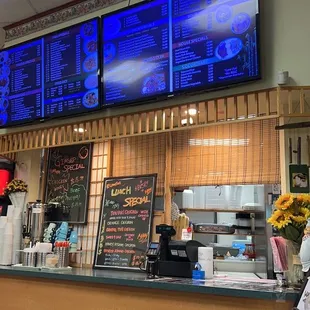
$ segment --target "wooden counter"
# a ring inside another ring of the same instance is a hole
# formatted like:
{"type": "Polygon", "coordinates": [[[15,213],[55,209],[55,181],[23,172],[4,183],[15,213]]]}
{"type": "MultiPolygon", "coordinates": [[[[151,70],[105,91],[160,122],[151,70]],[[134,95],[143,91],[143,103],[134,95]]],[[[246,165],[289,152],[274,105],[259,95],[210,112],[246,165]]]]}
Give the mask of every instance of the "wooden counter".
{"type": "MultiPolygon", "coordinates": [[[[268,310],[291,310],[293,305],[292,296],[285,293],[280,293],[272,298],[261,299],[257,291],[258,298],[245,298],[243,293],[234,292],[235,296],[227,296],[195,292],[194,285],[192,289],[188,288],[188,292],[182,291],[180,284],[180,289],[172,290],[139,287],[133,285],[127,286],[123,279],[116,280],[115,285],[99,283],[90,283],[81,279],[81,282],[68,280],[58,280],[53,273],[50,279],[40,276],[37,278],[32,275],[28,277],[15,275],[5,274],[0,269],[0,290],[1,294],[0,305],[0,309],[7,310],[62,310],[66,309],[75,310],[144,310],[170,310],[174,309],[183,310],[187,310],[191,309],[198,310],[268,310]]],[[[163,287],[168,284],[162,283],[163,287]]],[[[159,288],[161,283],[157,283],[159,288]]],[[[133,274],[132,279],[136,278],[133,274]]]]}

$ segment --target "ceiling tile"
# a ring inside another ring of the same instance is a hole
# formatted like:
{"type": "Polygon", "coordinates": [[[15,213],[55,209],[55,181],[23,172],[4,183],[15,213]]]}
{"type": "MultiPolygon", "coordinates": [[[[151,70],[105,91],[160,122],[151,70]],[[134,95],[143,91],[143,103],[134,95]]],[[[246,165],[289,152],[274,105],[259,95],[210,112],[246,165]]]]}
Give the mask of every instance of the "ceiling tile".
{"type": "Polygon", "coordinates": [[[30,1],[33,6],[37,11],[39,13],[52,9],[65,4],[66,4],[73,1],[71,0],[42,0],[30,0],[30,1]]]}
{"type": "Polygon", "coordinates": [[[6,23],[10,24],[21,20],[32,16],[36,14],[36,12],[32,9],[27,0],[1,0],[0,21],[1,24],[6,23]]]}

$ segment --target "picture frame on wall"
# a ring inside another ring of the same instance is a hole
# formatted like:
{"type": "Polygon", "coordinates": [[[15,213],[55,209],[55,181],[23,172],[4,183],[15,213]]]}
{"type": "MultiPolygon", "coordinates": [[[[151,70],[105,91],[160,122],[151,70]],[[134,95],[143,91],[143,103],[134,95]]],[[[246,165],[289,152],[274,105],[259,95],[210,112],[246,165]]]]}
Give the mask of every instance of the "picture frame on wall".
{"type": "Polygon", "coordinates": [[[290,189],[291,194],[292,193],[309,193],[309,167],[306,165],[290,165],[289,168],[290,189]]]}

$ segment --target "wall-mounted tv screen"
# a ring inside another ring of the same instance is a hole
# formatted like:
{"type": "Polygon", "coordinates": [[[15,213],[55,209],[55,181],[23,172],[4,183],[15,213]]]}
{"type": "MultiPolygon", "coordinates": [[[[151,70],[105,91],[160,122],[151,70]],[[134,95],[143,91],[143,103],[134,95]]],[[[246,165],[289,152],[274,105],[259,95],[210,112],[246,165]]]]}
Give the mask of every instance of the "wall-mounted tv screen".
{"type": "Polygon", "coordinates": [[[258,0],[156,0],[121,10],[102,17],[103,29],[103,66],[104,103],[106,106],[148,99],[165,95],[213,89],[260,78],[258,30],[258,0]]]}
{"type": "Polygon", "coordinates": [[[172,91],[172,84],[170,78],[170,69],[171,61],[169,52],[170,48],[169,19],[169,8],[167,0],[157,0],[115,13],[103,18],[103,52],[104,72],[103,76],[104,80],[104,100],[105,104],[111,104],[135,100],[168,93],[172,91]]]}
{"type": "Polygon", "coordinates": [[[99,19],[97,18],[62,30],[28,42],[0,51],[0,127],[4,127],[27,123],[40,119],[45,119],[62,116],[67,116],[95,110],[100,108],[99,84],[100,80],[98,48],[99,40],[99,19]]]}
{"type": "Polygon", "coordinates": [[[40,118],[42,113],[43,92],[42,91],[42,69],[43,39],[39,39],[34,41],[24,43],[7,49],[0,52],[0,127],[15,125],[30,122],[40,118]]]}
{"type": "Polygon", "coordinates": [[[100,79],[99,68],[98,46],[99,32],[99,19],[94,19],[48,35],[44,37],[44,118],[55,117],[80,113],[93,110],[100,108],[99,101],[99,83],[100,79]]]}

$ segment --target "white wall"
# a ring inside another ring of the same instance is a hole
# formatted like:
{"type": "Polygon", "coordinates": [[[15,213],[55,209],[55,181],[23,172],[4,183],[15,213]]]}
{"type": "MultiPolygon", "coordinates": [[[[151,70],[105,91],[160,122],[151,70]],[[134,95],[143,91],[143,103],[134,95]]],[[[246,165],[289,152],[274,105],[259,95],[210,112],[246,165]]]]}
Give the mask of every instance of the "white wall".
{"type": "Polygon", "coordinates": [[[40,175],[41,171],[40,166],[40,156],[41,150],[35,150],[31,151],[17,152],[15,175],[16,178],[21,179],[28,184],[29,193],[28,191],[27,201],[35,201],[41,197],[39,197],[40,181],[40,175]]]}
{"type": "MultiPolygon", "coordinates": [[[[209,93],[192,96],[184,96],[166,101],[151,104],[152,108],[198,101],[211,98],[273,87],[277,85],[277,72],[282,69],[290,72],[292,79],[292,83],[298,85],[310,85],[310,37],[308,33],[310,28],[310,20],[308,17],[310,10],[310,0],[261,0],[261,38],[262,80],[241,86],[209,93]]],[[[127,2],[121,3],[71,21],[57,25],[43,31],[38,32],[17,40],[9,42],[6,47],[22,42],[71,25],[93,17],[102,15],[125,6],[127,2]]],[[[114,115],[146,109],[150,109],[150,105],[143,105],[143,106],[106,110],[101,112],[102,116],[114,115]]],[[[88,115],[84,117],[74,118],[77,120],[89,119],[92,117],[98,117],[98,112],[92,116],[88,115]]],[[[68,119],[56,121],[58,125],[68,123],[68,119]]],[[[5,130],[0,130],[0,134],[5,133],[5,130]]],[[[136,0],[131,3],[141,2],[136,0]]]]}

